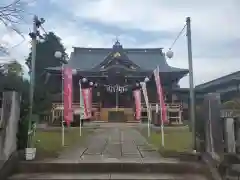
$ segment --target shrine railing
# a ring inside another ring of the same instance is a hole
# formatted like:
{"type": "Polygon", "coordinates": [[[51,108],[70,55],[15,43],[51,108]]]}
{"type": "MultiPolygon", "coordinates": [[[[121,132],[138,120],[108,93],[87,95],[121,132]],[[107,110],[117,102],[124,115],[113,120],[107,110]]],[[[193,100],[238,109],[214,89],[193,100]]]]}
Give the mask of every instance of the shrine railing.
{"type": "MultiPolygon", "coordinates": [[[[182,110],[182,103],[165,103],[167,109],[177,109],[182,110]]],[[[156,104],[158,103],[150,103],[150,106],[151,110],[156,110],[156,104]]],[[[142,105],[142,109],[145,110],[147,110],[146,104],[144,103],[140,104],[142,105]]]]}
{"type": "MultiPolygon", "coordinates": [[[[63,108],[63,103],[53,103],[52,106],[52,110],[62,110],[63,108]]],[[[73,109],[78,109],[80,107],[80,103],[73,103],[72,105],[73,109]]],[[[100,104],[98,103],[92,103],[92,107],[93,109],[98,108],[99,108],[100,104]]]]}

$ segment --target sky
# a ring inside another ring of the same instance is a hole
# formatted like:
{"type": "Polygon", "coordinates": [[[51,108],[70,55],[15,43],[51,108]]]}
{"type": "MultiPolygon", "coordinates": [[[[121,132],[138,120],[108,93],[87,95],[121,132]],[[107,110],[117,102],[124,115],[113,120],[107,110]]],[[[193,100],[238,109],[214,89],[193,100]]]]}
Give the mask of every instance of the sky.
{"type": "MultiPolygon", "coordinates": [[[[19,27],[25,38],[25,40],[14,32],[0,24],[0,42],[10,47],[10,57],[17,59],[20,63],[24,64],[24,60],[29,53],[30,41],[28,34],[32,29],[32,24],[31,24],[33,13],[45,19],[44,28],[47,32],[52,31],[61,38],[64,45],[69,53],[73,50],[72,47],[112,47],[117,36],[124,48],[164,48],[165,53],[166,52],[184,26],[187,17],[191,17],[192,41],[193,62],[194,74],[194,84],[197,85],[217,78],[239,70],[240,68],[240,12],[240,0],[203,0],[199,1],[187,0],[87,0],[22,0],[27,3],[25,9],[24,20],[19,27]]],[[[175,67],[184,68],[188,68],[188,60],[186,34],[184,32],[179,38],[173,47],[174,57],[167,60],[168,64],[175,67]]],[[[188,87],[189,76],[185,76],[180,82],[180,87],[188,87]]],[[[9,3],[11,0],[1,0],[0,4],[9,3]]]]}

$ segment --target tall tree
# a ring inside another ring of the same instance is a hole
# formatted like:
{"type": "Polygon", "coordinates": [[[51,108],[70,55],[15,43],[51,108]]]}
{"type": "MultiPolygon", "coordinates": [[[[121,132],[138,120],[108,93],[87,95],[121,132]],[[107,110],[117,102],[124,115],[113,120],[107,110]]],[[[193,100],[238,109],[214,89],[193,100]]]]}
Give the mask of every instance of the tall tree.
{"type": "MultiPolygon", "coordinates": [[[[36,112],[42,112],[50,108],[51,104],[51,94],[61,90],[61,86],[61,82],[55,81],[50,82],[52,83],[45,84],[46,72],[45,68],[52,67],[61,66],[62,62],[54,56],[55,52],[59,51],[63,53],[63,55],[62,59],[66,59],[67,57],[67,53],[66,55],[65,49],[61,42],[61,39],[52,32],[49,33],[44,36],[45,41],[42,43],[38,43],[36,49],[36,53],[35,74],[35,85],[34,110],[36,112]]],[[[26,61],[27,66],[31,69],[31,51],[26,61]]]]}
{"type": "Polygon", "coordinates": [[[23,75],[23,69],[21,64],[16,61],[15,62],[9,63],[7,66],[8,73],[11,74],[22,77],[23,75]]]}
{"type": "Polygon", "coordinates": [[[22,90],[22,85],[23,81],[24,81],[22,76],[23,74],[23,70],[21,64],[20,64],[17,62],[12,62],[10,63],[5,65],[2,71],[1,70],[0,83],[0,91],[9,90],[15,90],[21,92],[22,90]]]}

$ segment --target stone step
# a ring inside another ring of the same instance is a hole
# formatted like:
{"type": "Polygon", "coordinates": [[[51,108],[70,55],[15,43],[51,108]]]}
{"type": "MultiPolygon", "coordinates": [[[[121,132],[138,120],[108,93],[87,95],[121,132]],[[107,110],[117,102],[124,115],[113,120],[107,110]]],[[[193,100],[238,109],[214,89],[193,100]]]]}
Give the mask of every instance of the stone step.
{"type": "Polygon", "coordinates": [[[108,174],[110,173],[93,174],[95,173],[88,174],[84,173],[80,174],[81,173],[62,174],[56,173],[58,174],[51,173],[41,174],[32,173],[28,174],[18,174],[11,177],[7,180],[58,180],[91,180],[105,180],[109,179],[118,180],[127,180],[125,179],[134,180],[184,180],[207,180],[205,177],[194,174],[178,175],[174,174],[174,175],[170,174],[166,174],[146,173],[130,173],[126,174],[114,173],[108,174]]]}
{"type": "Polygon", "coordinates": [[[179,174],[185,174],[191,172],[191,174],[208,174],[208,170],[204,164],[192,162],[165,161],[157,162],[152,162],[152,159],[151,162],[117,162],[119,161],[113,162],[109,161],[103,162],[88,162],[82,161],[74,163],[75,162],[28,162],[24,161],[20,163],[16,169],[16,173],[151,173],[156,173],[179,174]]]}

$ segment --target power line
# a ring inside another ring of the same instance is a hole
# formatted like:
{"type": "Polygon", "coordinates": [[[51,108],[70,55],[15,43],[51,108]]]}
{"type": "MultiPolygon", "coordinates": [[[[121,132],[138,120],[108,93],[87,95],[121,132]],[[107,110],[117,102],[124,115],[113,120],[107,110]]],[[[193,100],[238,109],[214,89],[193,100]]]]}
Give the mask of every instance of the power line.
{"type": "Polygon", "coordinates": [[[176,37],[169,49],[173,49],[172,48],[175,44],[176,42],[179,38],[183,32],[187,25],[188,24],[185,24],[181,31],[179,33],[176,37]]]}

